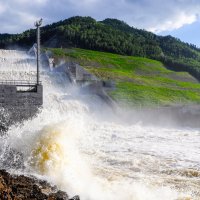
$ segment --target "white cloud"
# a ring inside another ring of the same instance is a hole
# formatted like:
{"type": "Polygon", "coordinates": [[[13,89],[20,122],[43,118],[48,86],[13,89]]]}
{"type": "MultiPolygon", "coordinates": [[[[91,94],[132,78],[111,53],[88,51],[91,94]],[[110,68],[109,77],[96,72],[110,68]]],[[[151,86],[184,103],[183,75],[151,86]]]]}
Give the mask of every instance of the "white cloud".
{"type": "Polygon", "coordinates": [[[165,20],[161,25],[161,23],[157,25],[155,25],[151,27],[151,26],[148,28],[147,29],[152,32],[159,33],[163,31],[167,31],[165,30],[171,31],[175,29],[179,29],[180,28],[184,25],[188,24],[192,24],[194,22],[198,19],[197,16],[198,15],[190,14],[192,15],[187,15],[184,13],[180,13],[180,14],[176,16],[175,14],[175,16],[165,20]]]}
{"type": "Polygon", "coordinates": [[[139,28],[143,28],[158,33],[162,31],[178,29],[184,25],[193,23],[197,20],[200,13],[200,1],[196,0],[170,0],[166,1],[160,0],[123,0],[123,6],[118,5],[119,9],[118,8],[118,13],[119,18],[127,22],[131,25],[139,28]]]}
{"type": "Polygon", "coordinates": [[[35,20],[43,17],[46,24],[61,20],[76,15],[91,16],[99,20],[109,17],[112,18],[117,18],[125,21],[132,26],[149,30],[158,33],[162,31],[178,29],[179,28],[186,24],[190,24],[196,21],[200,13],[200,0],[170,0],[166,1],[160,0],[31,0],[0,0],[0,10],[1,32],[20,32],[28,28],[32,28],[35,20]]]}

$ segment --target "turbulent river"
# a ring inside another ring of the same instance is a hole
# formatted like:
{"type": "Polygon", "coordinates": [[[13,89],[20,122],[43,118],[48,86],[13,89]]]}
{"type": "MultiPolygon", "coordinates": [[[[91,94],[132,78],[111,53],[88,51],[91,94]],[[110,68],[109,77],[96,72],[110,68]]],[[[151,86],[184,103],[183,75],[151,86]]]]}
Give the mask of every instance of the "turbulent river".
{"type": "MultiPolygon", "coordinates": [[[[107,106],[95,95],[86,95],[80,94],[79,88],[71,86],[66,74],[59,70],[43,69],[41,72],[41,77],[44,89],[44,103],[43,107],[38,115],[32,119],[26,121],[22,124],[18,124],[10,127],[7,134],[0,137],[0,168],[6,168],[9,172],[30,175],[34,175],[55,184],[61,189],[65,191],[71,196],[78,194],[82,200],[187,200],[191,199],[196,200],[200,199],[200,130],[189,128],[171,128],[149,125],[145,125],[141,118],[133,122],[129,119],[124,120],[121,113],[115,112],[107,106]],[[12,162],[22,162],[23,168],[17,168],[12,162]]],[[[35,76],[35,62],[23,52],[17,51],[10,51],[0,50],[0,61],[1,79],[28,79],[33,80],[35,76]]]]}

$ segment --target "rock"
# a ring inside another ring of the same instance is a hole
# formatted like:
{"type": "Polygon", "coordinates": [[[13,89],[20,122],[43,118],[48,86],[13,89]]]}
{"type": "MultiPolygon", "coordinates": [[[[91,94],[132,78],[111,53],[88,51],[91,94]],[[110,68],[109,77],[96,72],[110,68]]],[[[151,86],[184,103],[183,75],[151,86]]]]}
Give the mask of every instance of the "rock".
{"type": "Polygon", "coordinates": [[[79,196],[75,196],[72,198],[68,200],[80,200],[79,196]]]}
{"type": "Polygon", "coordinates": [[[59,190],[57,193],[50,194],[48,200],[59,200],[68,199],[68,197],[66,193],[62,191],[59,190]]]}
{"type": "MultiPolygon", "coordinates": [[[[7,172],[4,170],[0,170],[0,199],[5,200],[69,200],[68,195],[64,192],[57,189],[57,187],[51,185],[45,181],[39,180],[33,177],[27,177],[23,175],[12,175],[7,172]]],[[[70,200],[79,200],[79,196],[75,196],[70,200]]]]}

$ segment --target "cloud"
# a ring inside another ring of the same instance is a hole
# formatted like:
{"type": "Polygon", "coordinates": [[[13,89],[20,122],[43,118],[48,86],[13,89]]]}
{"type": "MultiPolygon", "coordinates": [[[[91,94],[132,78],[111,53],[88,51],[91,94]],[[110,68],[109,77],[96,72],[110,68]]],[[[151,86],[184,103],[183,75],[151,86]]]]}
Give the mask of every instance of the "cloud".
{"type": "Polygon", "coordinates": [[[117,18],[126,22],[132,26],[139,28],[146,29],[157,33],[177,29],[187,24],[190,24],[198,20],[200,12],[200,0],[170,0],[166,1],[160,0],[92,0],[42,0],[0,0],[0,10],[1,32],[6,32],[13,33],[20,32],[33,27],[34,21],[42,17],[44,18],[44,22],[45,24],[68,18],[69,17],[77,15],[84,16],[91,16],[98,20],[101,20],[105,18],[117,18]]]}
{"type": "MultiPolygon", "coordinates": [[[[137,14],[141,17],[135,21],[136,26],[138,26],[142,28],[144,27],[148,30],[159,33],[159,32],[167,30],[172,30],[177,29],[181,27],[186,24],[190,24],[196,21],[200,12],[200,3],[199,1],[191,0],[171,0],[167,1],[157,0],[149,0],[148,3],[144,0],[141,0],[138,8],[137,8],[139,13],[137,14]],[[142,2],[147,4],[146,5],[144,9],[144,12],[142,12],[143,8],[142,7],[142,2]]],[[[128,1],[131,2],[133,1],[128,1]]]]}

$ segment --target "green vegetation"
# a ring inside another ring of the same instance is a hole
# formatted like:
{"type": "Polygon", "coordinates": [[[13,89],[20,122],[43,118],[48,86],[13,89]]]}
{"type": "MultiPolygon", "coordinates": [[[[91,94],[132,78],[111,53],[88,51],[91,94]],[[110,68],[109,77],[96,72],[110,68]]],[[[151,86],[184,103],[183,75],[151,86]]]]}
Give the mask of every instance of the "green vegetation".
{"type": "Polygon", "coordinates": [[[75,61],[81,65],[86,69],[98,77],[103,80],[114,80],[116,83],[116,89],[109,92],[110,95],[117,101],[123,104],[126,104],[134,106],[149,106],[168,105],[181,104],[200,103],[200,85],[195,78],[193,78],[188,72],[175,72],[168,69],[161,62],[141,57],[125,56],[115,54],[81,49],[74,48],[70,49],[51,49],[55,57],[62,58],[68,60],[75,61]]]}
{"type": "MultiPolygon", "coordinates": [[[[191,102],[196,103],[200,103],[200,87],[195,78],[200,79],[200,49],[193,45],[182,42],[180,40],[170,36],[162,37],[149,32],[131,27],[124,22],[116,19],[107,19],[99,22],[89,17],[73,17],[68,19],[42,27],[41,31],[42,45],[45,47],[55,47],[60,49],[54,49],[54,54],[58,57],[63,57],[74,60],[82,65],[88,70],[100,78],[106,80],[112,80],[116,81],[116,90],[110,92],[111,96],[119,101],[124,100],[130,104],[139,105],[164,105],[181,103],[182,104],[191,102]],[[73,47],[79,47],[76,49],[68,49],[73,47]],[[94,51],[84,50],[84,49],[89,49],[94,51]],[[66,48],[64,50],[59,47],[66,48]]],[[[19,34],[0,34],[0,48],[4,48],[17,45],[24,47],[31,47],[35,41],[35,30],[31,29],[19,34]]]]}
{"type": "MultiPolygon", "coordinates": [[[[200,50],[194,45],[181,42],[180,40],[170,36],[162,37],[149,32],[131,27],[124,22],[116,19],[106,19],[103,21],[98,22],[90,17],[73,17],[68,19],[42,27],[41,32],[42,44],[47,47],[61,47],[65,48],[70,47],[76,47],[93,50],[109,52],[124,55],[145,57],[161,61],[172,70],[188,72],[200,80],[200,50]]],[[[0,47],[3,48],[14,45],[29,47],[35,42],[35,30],[31,29],[21,34],[8,35],[10,34],[0,34],[0,47]]]]}

